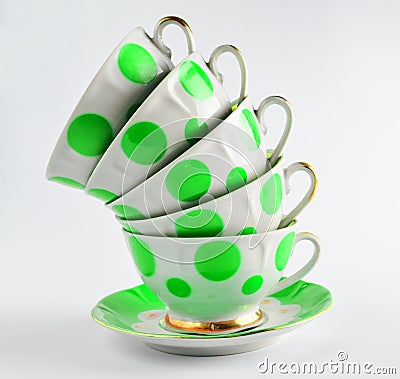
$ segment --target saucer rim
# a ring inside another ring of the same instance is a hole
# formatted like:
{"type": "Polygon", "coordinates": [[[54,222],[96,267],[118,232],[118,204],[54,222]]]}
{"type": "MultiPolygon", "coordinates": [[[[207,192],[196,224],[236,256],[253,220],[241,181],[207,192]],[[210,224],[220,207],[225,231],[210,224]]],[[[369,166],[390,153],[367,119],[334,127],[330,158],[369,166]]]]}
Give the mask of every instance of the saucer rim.
{"type": "Polygon", "coordinates": [[[205,335],[197,334],[199,335],[177,334],[158,334],[143,332],[139,332],[132,329],[129,330],[108,324],[98,319],[94,313],[98,306],[104,299],[117,293],[122,292],[141,286],[145,284],[140,284],[129,288],[111,293],[98,301],[91,311],[91,317],[96,323],[108,329],[139,337],[150,338],[153,340],[161,339],[163,340],[167,339],[184,340],[225,340],[229,338],[236,338],[281,330],[289,330],[306,323],[322,315],[332,308],[334,301],[331,291],[326,287],[316,283],[298,280],[302,282],[319,286],[325,289],[330,296],[330,301],[323,310],[307,318],[299,320],[292,320],[285,324],[271,327],[266,329],[260,329],[256,330],[252,329],[231,333],[215,335],[205,335]]]}

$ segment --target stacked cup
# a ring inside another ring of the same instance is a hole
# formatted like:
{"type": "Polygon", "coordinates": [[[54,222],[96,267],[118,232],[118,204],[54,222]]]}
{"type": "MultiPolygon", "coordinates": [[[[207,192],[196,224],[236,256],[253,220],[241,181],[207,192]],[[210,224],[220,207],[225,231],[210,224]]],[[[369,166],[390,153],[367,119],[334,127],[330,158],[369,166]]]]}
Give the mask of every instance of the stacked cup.
{"type": "Polygon", "coordinates": [[[313,197],[317,186],[316,174],[309,164],[300,161],[286,166],[283,162],[283,151],[292,127],[292,110],[288,101],[279,96],[265,97],[256,110],[247,94],[247,67],[242,53],[232,45],[220,45],[211,54],[208,62],[196,51],[192,31],[185,21],[177,17],[166,17],[159,21],[151,39],[141,27],[136,28],[121,41],[96,75],[73,112],[57,143],[49,162],[46,176],[49,180],[81,189],[105,202],[123,228],[124,237],[143,281],[168,308],[163,325],[167,329],[184,333],[221,335],[255,327],[266,320],[258,304],[267,295],[283,289],[299,280],[313,268],[319,256],[320,246],[317,238],[309,232],[297,232],[296,218],[313,197]],[[230,101],[223,87],[223,77],[217,68],[219,57],[224,54],[232,54],[238,62],[241,73],[239,98],[234,102],[230,101]],[[163,42],[163,29],[170,24],[179,26],[187,37],[188,55],[175,68],[171,60],[171,51],[163,42]],[[273,104],[282,107],[286,117],[280,140],[274,148],[267,146],[268,135],[264,116],[273,104]],[[303,240],[311,241],[314,250],[312,256],[301,269],[284,279],[282,275],[296,244],[303,240]],[[290,179],[299,170],[309,176],[309,187],[298,204],[289,211],[286,205],[290,179]]]}

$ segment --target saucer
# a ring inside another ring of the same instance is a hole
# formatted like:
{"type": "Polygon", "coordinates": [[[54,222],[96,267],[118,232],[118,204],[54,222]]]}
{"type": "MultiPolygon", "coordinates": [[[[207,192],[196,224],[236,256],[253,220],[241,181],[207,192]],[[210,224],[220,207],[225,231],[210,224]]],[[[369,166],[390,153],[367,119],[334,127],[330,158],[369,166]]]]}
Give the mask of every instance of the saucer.
{"type": "Polygon", "coordinates": [[[251,351],[269,346],[278,341],[286,334],[318,316],[330,308],[333,302],[331,293],[324,286],[300,280],[289,287],[272,295],[265,297],[260,303],[260,308],[266,316],[264,322],[256,327],[228,334],[212,335],[186,334],[165,329],[164,318],[166,311],[166,307],[147,286],[143,284],[132,288],[114,293],[100,300],[92,311],[92,317],[97,323],[108,328],[137,336],[151,348],[161,351],[174,354],[198,356],[209,356],[234,354],[251,351]]]}

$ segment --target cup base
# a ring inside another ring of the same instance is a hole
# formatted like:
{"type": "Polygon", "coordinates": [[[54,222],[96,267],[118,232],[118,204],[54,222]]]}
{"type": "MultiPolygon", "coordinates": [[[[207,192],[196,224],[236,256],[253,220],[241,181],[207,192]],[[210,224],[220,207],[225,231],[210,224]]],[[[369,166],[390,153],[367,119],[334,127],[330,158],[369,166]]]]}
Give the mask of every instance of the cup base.
{"type": "Polygon", "coordinates": [[[167,314],[165,316],[163,322],[166,328],[172,331],[176,331],[182,333],[209,334],[218,334],[231,333],[240,330],[247,329],[258,326],[260,323],[264,322],[266,315],[259,309],[255,311],[244,315],[235,319],[231,320],[205,322],[185,321],[173,318],[167,314]]]}

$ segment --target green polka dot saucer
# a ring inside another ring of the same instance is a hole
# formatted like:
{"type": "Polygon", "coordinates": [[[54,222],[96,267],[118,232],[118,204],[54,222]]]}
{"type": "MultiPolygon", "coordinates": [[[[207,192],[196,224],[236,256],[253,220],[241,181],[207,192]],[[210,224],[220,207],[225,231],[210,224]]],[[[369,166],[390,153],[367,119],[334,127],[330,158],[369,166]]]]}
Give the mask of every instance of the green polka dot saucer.
{"type": "Polygon", "coordinates": [[[302,162],[296,162],[284,169],[282,158],[272,169],[252,182],[225,195],[185,210],[154,218],[146,218],[150,204],[142,204],[140,191],[130,191],[136,195],[129,204],[136,205],[136,209],[125,204],[117,205],[110,204],[115,212],[119,212],[123,217],[116,217],[117,221],[129,232],[154,236],[189,237],[233,236],[243,234],[252,234],[276,230],[281,223],[281,226],[287,225],[300,214],[313,197],[317,186],[317,178],[313,169],[309,164],[302,162]],[[300,171],[305,172],[310,178],[310,184],[302,199],[298,203],[282,220],[289,188],[289,182],[292,175],[300,171]]]}
{"type": "MultiPolygon", "coordinates": [[[[291,129],[292,123],[292,111],[289,103],[281,97],[273,96],[263,100],[258,110],[255,112],[249,98],[244,99],[233,112],[213,130],[172,162],[144,182],[114,201],[108,204],[109,208],[123,218],[142,218],[155,217],[195,206],[205,197],[211,195],[214,199],[238,188],[264,174],[276,161],[282,151],[291,129]],[[286,124],[278,145],[279,151],[275,149],[270,160],[266,161],[267,147],[265,141],[265,129],[262,122],[266,109],[276,104],[283,108],[286,114],[286,124]],[[132,208],[138,211],[136,215],[132,215],[132,208]]],[[[190,121],[186,126],[193,127],[190,121]]],[[[199,122],[195,125],[207,125],[199,122]]]]}
{"type": "Polygon", "coordinates": [[[264,297],[260,302],[260,308],[266,317],[263,323],[254,328],[225,335],[204,335],[181,333],[169,330],[165,325],[166,307],[145,284],[132,288],[114,293],[99,301],[92,311],[92,317],[98,323],[107,328],[136,336],[147,345],[155,349],[174,354],[202,356],[225,355],[246,352],[266,347],[277,342],[286,334],[302,326],[307,322],[327,311],[332,305],[332,296],[328,289],[320,285],[307,282],[300,280],[287,288],[271,295],[264,297]]]}
{"type": "Polygon", "coordinates": [[[104,63],[86,90],[69,119],[54,149],[47,168],[46,176],[49,180],[75,188],[83,189],[87,183],[89,177],[98,162],[118,132],[150,93],[171,70],[174,66],[170,59],[172,54],[163,42],[162,33],[166,26],[172,24],[179,26],[184,32],[187,39],[189,55],[194,49],[194,41],[191,30],[185,21],[175,16],[162,18],[156,26],[153,39],[149,37],[141,26],[133,29],[117,46],[104,63]]]}
{"type": "MultiPolygon", "coordinates": [[[[86,187],[86,192],[97,197],[98,193],[108,194],[107,203],[142,183],[147,178],[159,170],[191,146],[193,139],[202,137],[205,133],[212,129],[231,112],[231,106],[227,94],[218,79],[218,72],[214,65],[222,53],[232,53],[240,63],[242,79],[239,101],[243,100],[247,92],[247,72],[243,56],[238,49],[228,45],[224,45],[216,48],[210,57],[208,64],[198,52],[191,53],[173,70],[166,77],[149,96],[122,129],[110,146],[96,167],[91,176],[86,187]]],[[[103,201],[105,196],[99,196],[103,201]]]]}
{"type": "Polygon", "coordinates": [[[156,237],[133,234],[124,231],[124,235],[138,271],[143,281],[169,309],[165,321],[171,329],[202,334],[229,333],[257,325],[263,322],[264,318],[258,304],[266,294],[284,289],[302,278],[315,266],[320,254],[320,245],[318,240],[313,234],[306,232],[296,233],[297,223],[293,222],[290,226],[266,234],[203,238],[178,238],[156,237]],[[305,239],[313,245],[313,254],[303,267],[283,280],[280,280],[296,244],[305,239]]]}

